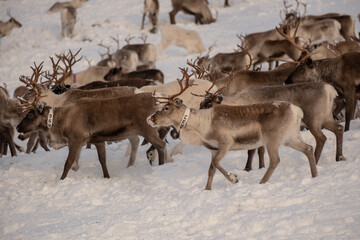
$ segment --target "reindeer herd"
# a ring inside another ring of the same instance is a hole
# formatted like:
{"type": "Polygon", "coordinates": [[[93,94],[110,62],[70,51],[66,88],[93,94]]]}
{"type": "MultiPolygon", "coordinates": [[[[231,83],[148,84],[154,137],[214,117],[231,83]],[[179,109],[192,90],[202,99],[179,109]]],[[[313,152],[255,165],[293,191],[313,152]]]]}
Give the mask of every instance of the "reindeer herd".
{"type": "MultiPolygon", "coordinates": [[[[43,71],[43,63],[31,65],[32,75],[18,78],[25,85],[19,87],[11,99],[6,87],[0,87],[0,155],[7,154],[8,147],[12,156],[16,156],[16,149],[23,151],[14,141],[16,130],[22,140],[28,139],[26,153],[35,152],[39,144],[47,151],[67,146],[69,151],[61,178],[65,179],[70,169],[77,170],[80,152],[83,146],[95,145],[105,179],[110,177],[106,164],[106,142],[116,142],[129,139],[129,160],[127,166],[134,165],[141,137],[152,145],[146,153],[151,165],[157,156],[159,165],[166,163],[187,144],[207,147],[212,153],[205,190],[211,190],[214,173],[218,170],[232,183],[238,182],[237,176],[223,168],[220,163],[228,151],[248,150],[248,159],[245,170],[251,171],[254,153],[258,150],[260,168],[264,166],[265,151],[269,158],[269,165],[260,183],[267,183],[280,161],[279,147],[285,145],[303,153],[308,159],[312,178],[318,176],[317,167],[326,139],[322,129],[332,131],[336,138],[336,161],[347,160],[343,154],[343,132],[350,130],[350,122],[354,117],[357,101],[360,96],[360,40],[355,34],[355,17],[334,13],[317,16],[306,14],[306,4],[295,0],[295,10],[289,2],[284,0],[284,9],[280,10],[281,20],[280,26],[267,31],[242,35],[236,34],[240,41],[238,48],[234,53],[218,53],[210,58],[211,45],[207,54],[187,63],[188,68],[180,68],[181,78],[164,83],[164,72],[155,68],[158,50],[164,51],[170,44],[186,47],[189,54],[202,53],[205,49],[197,32],[185,33],[187,37],[180,36],[182,29],[172,25],[160,27],[163,41],[156,46],[146,42],[146,37],[142,36],[143,44],[130,44],[131,36],[125,40],[127,44],[121,48],[119,38],[111,37],[116,43],[118,49],[111,54],[109,45],[97,44],[107,50],[96,66],[91,66],[85,71],[74,73],[72,67],[83,58],[79,57],[80,51],[57,54],[50,58],[52,69],[43,71]],[[314,148],[301,138],[301,126],[305,126],[315,138],[316,144],[314,148]],[[169,131],[172,138],[180,138],[180,142],[168,154],[166,138],[169,131]],[[336,121],[336,117],[345,107],[345,127],[336,121]],[[266,71],[260,68],[265,61],[270,68],[266,71]],[[180,29],[175,35],[173,29],[180,29]]],[[[171,0],[173,9],[169,14],[171,23],[175,24],[175,15],[179,10],[194,15],[196,23],[209,24],[217,21],[212,17],[207,0],[171,0]]],[[[150,32],[157,32],[157,19],[160,7],[157,0],[145,0],[141,28],[143,28],[147,13],[153,26],[150,32]]],[[[9,32],[9,27],[0,26],[1,33],[9,32]]],[[[66,4],[62,8],[77,8],[66,4]]],[[[55,12],[56,3],[49,11],[55,12]]],[[[225,1],[224,5],[229,7],[229,2],[225,1]]]]}

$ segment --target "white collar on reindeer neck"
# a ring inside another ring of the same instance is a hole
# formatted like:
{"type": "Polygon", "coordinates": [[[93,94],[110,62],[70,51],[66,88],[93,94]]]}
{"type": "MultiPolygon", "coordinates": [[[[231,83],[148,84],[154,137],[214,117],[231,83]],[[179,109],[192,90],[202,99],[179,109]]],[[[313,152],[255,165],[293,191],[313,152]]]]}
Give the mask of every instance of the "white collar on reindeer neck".
{"type": "Polygon", "coordinates": [[[181,123],[180,121],[180,126],[179,131],[183,128],[184,128],[186,124],[190,114],[191,110],[190,108],[186,108],[186,109],[182,118],[181,123]]]}
{"type": "Polygon", "coordinates": [[[51,129],[53,125],[53,117],[54,115],[53,108],[50,108],[49,111],[47,121],[47,125],[49,129],[51,129]]]}

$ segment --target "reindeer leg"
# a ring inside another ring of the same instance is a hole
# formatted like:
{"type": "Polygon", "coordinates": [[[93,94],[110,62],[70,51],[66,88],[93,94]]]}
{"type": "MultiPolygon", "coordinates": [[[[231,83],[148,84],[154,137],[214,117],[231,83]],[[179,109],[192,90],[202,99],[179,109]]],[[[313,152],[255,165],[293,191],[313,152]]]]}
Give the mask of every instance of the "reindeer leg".
{"type": "Polygon", "coordinates": [[[265,149],[262,145],[262,147],[260,147],[256,150],[258,150],[259,164],[259,169],[263,168],[265,167],[264,160],[265,149]]]}
{"type": "Polygon", "coordinates": [[[269,158],[269,166],[266,172],[260,182],[260,184],[263,184],[267,182],[270,178],[275,169],[279,163],[280,161],[278,150],[279,146],[277,144],[275,145],[267,145],[266,147],[268,152],[269,158]]]}
{"type": "Polygon", "coordinates": [[[323,125],[324,128],[327,129],[335,134],[336,138],[336,161],[345,161],[346,159],[342,154],[343,138],[343,134],[344,128],[342,125],[334,123],[336,122],[332,120],[333,121],[325,122],[323,125]]]}
{"type": "Polygon", "coordinates": [[[217,151],[212,151],[212,155],[213,155],[211,164],[209,169],[209,173],[207,185],[206,184],[205,190],[211,190],[211,186],[213,177],[215,173],[214,168],[214,167],[220,171],[225,177],[226,179],[232,183],[236,183],[239,181],[238,180],[236,175],[225,170],[220,164],[220,162],[229,150],[230,146],[231,145],[220,145],[217,151]]]}
{"type": "Polygon", "coordinates": [[[345,97],[346,101],[346,105],[345,126],[345,131],[348,131],[350,127],[350,122],[354,117],[355,110],[356,104],[356,100],[354,92],[349,94],[343,94],[347,97],[345,97]]]}
{"type": "Polygon", "coordinates": [[[314,155],[313,148],[312,146],[305,143],[303,141],[301,138],[300,133],[298,136],[286,141],[285,145],[290,147],[303,153],[307,156],[309,163],[312,177],[314,178],[314,177],[318,176],[317,168],[316,165],[316,161],[314,155]]]}
{"type": "Polygon", "coordinates": [[[77,143],[69,143],[68,147],[69,149],[69,153],[67,159],[65,163],[64,168],[62,175],[60,179],[63,180],[65,179],[70,169],[74,162],[78,160],[80,155],[81,148],[81,144],[77,143]]]}
{"type": "Polygon", "coordinates": [[[175,155],[180,154],[182,153],[182,149],[186,144],[184,142],[180,141],[173,149],[170,154],[170,156],[174,156],[175,155]]]}
{"type": "Polygon", "coordinates": [[[175,16],[179,10],[178,11],[175,7],[170,13],[169,11],[170,23],[172,24],[176,24],[175,20],[175,16]]]}
{"type": "Polygon", "coordinates": [[[102,169],[104,178],[110,178],[106,164],[106,157],[105,142],[101,142],[103,143],[94,143],[95,146],[97,150],[99,162],[100,162],[102,169]]]}
{"type": "Polygon", "coordinates": [[[252,170],[252,160],[254,155],[256,151],[256,149],[250,149],[252,150],[248,150],[248,157],[246,165],[244,170],[249,172],[250,171],[252,170]]]}
{"type": "MultiPolygon", "coordinates": [[[[33,147],[38,135],[37,132],[30,132],[29,141],[28,139],[26,153],[29,154],[30,154],[32,147],[33,147]]],[[[20,139],[20,134],[19,137],[20,139]]]]}
{"type": "Polygon", "coordinates": [[[17,155],[14,142],[13,141],[12,135],[11,133],[11,129],[6,127],[4,133],[3,131],[3,135],[9,145],[10,151],[12,157],[17,155]]]}
{"type": "Polygon", "coordinates": [[[311,133],[314,137],[316,141],[315,154],[316,165],[318,163],[325,143],[327,139],[326,137],[323,133],[319,127],[314,127],[316,126],[309,125],[308,127],[311,133]]]}
{"type": "Polygon", "coordinates": [[[38,136],[39,134],[40,143],[41,147],[46,151],[50,151],[50,150],[47,145],[48,140],[47,135],[43,132],[39,132],[38,136]]]}
{"type": "Polygon", "coordinates": [[[131,147],[131,151],[129,160],[127,166],[128,167],[133,166],[136,159],[136,157],[139,145],[140,140],[138,136],[137,135],[133,135],[129,137],[128,138],[128,139],[130,143],[131,147]]]}

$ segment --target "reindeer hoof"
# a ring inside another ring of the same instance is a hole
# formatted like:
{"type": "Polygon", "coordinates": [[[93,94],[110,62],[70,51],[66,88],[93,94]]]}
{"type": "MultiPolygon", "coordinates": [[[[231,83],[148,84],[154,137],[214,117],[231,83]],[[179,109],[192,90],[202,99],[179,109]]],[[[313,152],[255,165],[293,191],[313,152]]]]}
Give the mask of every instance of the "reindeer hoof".
{"type": "Polygon", "coordinates": [[[244,170],[245,171],[249,172],[253,169],[251,168],[245,167],[244,170]]]}
{"type": "Polygon", "coordinates": [[[338,156],[340,157],[335,161],[346,161],[346,158],[345,157],[341,155],[342,156],[338,156]]]}
{"type": "Polygon", "coordinates": [[[237,175],[236,175],[232,173],[228,173],[229,179],[230,182],[234,184],[237,183],[238,183],[237,175]]]}

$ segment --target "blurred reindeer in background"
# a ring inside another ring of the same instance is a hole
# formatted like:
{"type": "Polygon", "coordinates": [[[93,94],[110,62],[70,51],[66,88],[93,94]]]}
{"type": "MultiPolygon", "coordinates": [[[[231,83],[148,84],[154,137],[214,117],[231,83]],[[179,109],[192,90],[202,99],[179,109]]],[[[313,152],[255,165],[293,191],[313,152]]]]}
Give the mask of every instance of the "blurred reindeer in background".
{"type": "Polygon", "coordinates": [[[0,38],[5,36],[9,35],[13,28],[20,28],[22,26],[20,22],[19,22],[14,18],[11,16],[10,11],[11,10],[7,10],[7,16],[11,17],[10,18],[7,22],[0,21],[0,38]]]}
{"type": "Polygon", "coordinates": [[[157,29],[157,25],[159,9],[159,4],[158,0],[144,0],[144,9],[142,19],[141,29],[144,29],[144,23],[146,14],[148,13],[148,16],[150,21],[153,26],[153,28],[149,31],[152,33],[156,33],[157,29]]]}
{"type": "Polygon", "coordinates": [[[57,12],[60,12],[61,22],[61,34],[62,38],[66,37],[70,37],[70,38],[74,37],[74,28],[76,21],[77,14],[76,9],[81,7],[83,2],[89,1],[87,0],[72,0],[74,1],[61,2],[57,2],[49,9],[47,13],[50,14],[57,12]]]}

